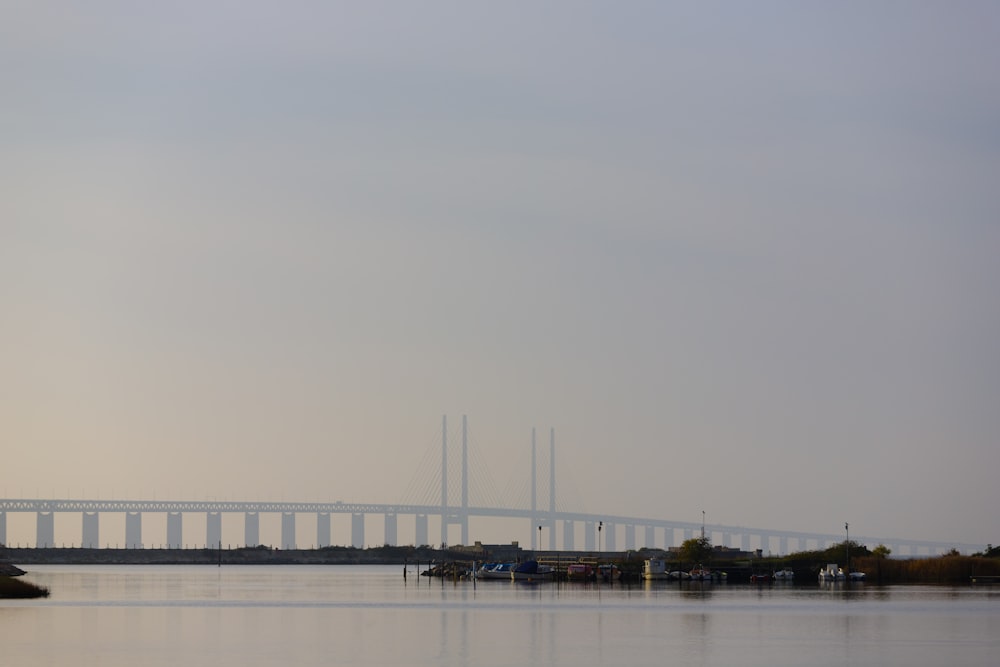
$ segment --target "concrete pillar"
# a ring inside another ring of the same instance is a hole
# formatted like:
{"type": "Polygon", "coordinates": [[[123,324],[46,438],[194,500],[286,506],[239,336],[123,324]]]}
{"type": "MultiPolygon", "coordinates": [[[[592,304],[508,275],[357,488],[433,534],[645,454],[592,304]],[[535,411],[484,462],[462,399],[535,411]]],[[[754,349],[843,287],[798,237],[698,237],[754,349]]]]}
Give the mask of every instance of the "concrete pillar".
{"type": "Polygon", "coordinates": [[[563,543],[562,548],[566,551],[575,551],[575,538],[574,534],[575,530],[575,521],[565,520],[563,523],[563,543]]]}
{"type": "Polygon", "coordinates": [[[426,514],[417,514],[415,517],[415,547],[429,545],[428,540],[428,518],[426,514]]]}
{"type": "Polygon", "coordinates": [[[605,522],[604,527],[604,551],[617,551],[616,540],[616,528],[615,524],[609,522],[605,522]]]}
{"type": "Polygon", "coordinates": [[[206,537],[205,548],[220,548],[222,537],[221,518],[222,516],[220,512],[208,512],[206,516],[206,537]]]}
{"type": "Polygon", "coordinates": [[[0,511],[0,545],[7,545],[7,521],[6,512],[0,511]]]}
{"type": "Polygon", "coordinates": [[[36,517],[36,548],[41,548],[54,547],[54,513],[50,512],[37,512],[36,517]]]}
{"type": "Polygon", "coordinates": [[[655,548],[655,530],[653,526],[645,526],[645,537],[644,546],[647,548],[655,548]]]}
{"type": "Polygon", "coordinates": [[[770,535],[763,532],[760,536],[761,549],[764,556],[768,556],[770,549],[770,535]]]}
{"type": "Polygon", "coordinates": [[[596,524],[592,521],[586,521],[584,524],[584,550],[589,552],[596,551],[596,524]]]}
{"type": "Polygon", "coordinates": [[[143,548],[141,523],[142,525],[142,514],[139,512],[126,512],[125,519],[125,548],[143,548]]]}
{"type": "Polygon", "coordinates": [[[317,515],[317,538],[316,543],[318,548],[323,548],[331,545],[331,515],[327,512],[319,512],[317,515]]]}
{"type": "Polygon", "coordinates": [[[281,518],[281,549],[296,549],[296,516],[294,512],[284,512],[281,518]]]}
{"type": "Polygon", "coordinates": [[[167,512],[167,530],[166,534],[167,548],[174,549],[179,549],[184,547],[183,534],[183,514],[180,512],[167,512]]]}
{"type": "Polygon", "coordinates": [[[682,529],[682,535],[683,537],[682,542],[693,538],[693,530],[689,528],[682,529]]]}
{"type": "Polygon", "coordinates": [[[365,544],[364,527],[365,529],[365,514],[355,513],[352,516],[352,546],[359,549],[364,548],[365,544]]]}
{"type": "Polygon", "coordinates": [[[254,547],[259,546],[260,542],[259,535],[259,514],[254,512],[245,512],[245,518],[244,541],[246,547],[254,547]]]}
{"type": "Polygon", "coordinates": [[[626,550],[634,550],[636,547],[636,541],[635,537],[636,533],[636,528],[634,524],[627,524],[625,528],[625,546],[626,550]]]}
{"type": "MultiPolygon", "coordinates": [[[[392,546],[397,546],[397,514],[386,514],[384,517],[384,544],[392,546]]],[[[466,519],[466,527],[463,528],[463,532],[467,532],[467,517],[466,519]]]]}
{"type": "Polygon", "coordinates": [[[82,512],[82,531],[81,548],[86,548],[90,549],[99,548],[100,544],[99,531],[99,514],[96,512],[82,512]]]}

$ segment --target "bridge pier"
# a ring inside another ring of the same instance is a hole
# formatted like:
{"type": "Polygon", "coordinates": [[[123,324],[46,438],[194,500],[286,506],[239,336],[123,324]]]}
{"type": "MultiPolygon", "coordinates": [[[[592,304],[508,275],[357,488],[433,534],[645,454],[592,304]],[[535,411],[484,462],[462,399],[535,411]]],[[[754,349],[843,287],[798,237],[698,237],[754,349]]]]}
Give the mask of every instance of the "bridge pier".
{"type": "Polygon", "coordinates": [[[36,513],[36,548],[54,547],[54,512],[40,512],[36,513]]]}
{"type": "Polygon", "coordinates": [[[221,512],[208,512],[206,516],[206,537],[205,548],[221,548],[222,536],[222,530],[221,526],[222,520],[222,516],[221,512]]]}
{"type": "Polygon", "coordinates": [[[317,528],[317,534],[316,543],[318,549],[331,546],[331,516],[329,512],[320,512],[316,514],[317,528]]]}
{"type": "Polygon", "coordinates": [[[589,552],[592,552],[596,550],[596,524],[592,521],[584,521],[584,549],[589,552]]]}
{"type": "Polygon", "coordinates": [[[296,549],[296,523],[295,525],[296,516],[294,512],[283,512],[281,520],[281,549],[296,549]]]}
{"type": "MultiPolygon", "coordinates": [[[[397,545],[397,514],[384,514],[384,545],[395,546],[397,545]]],[[[464,530],[467,531],[467,521],[464,530]]]]}
{"type": "Polygon", "coordinates": [[[82,512],[81,548],[99,548],[100,541],[99,536],[99,513],[95,512],[82,512]]]}
{"type": "Polygon", "coordinates": [[[167,547],[175,549],[179,548],[183,548],[184,544],[183,539],[183,513],[179,512],[167,512],[167,526],[166,533],[167,547]]]}
{"type": "Polygon", "coordinates": [[[625,529],[625,546],[626,550],[634,550],[636,547],[636,526],[633,524],[626,524],[625,529]]]}
{"type": "Polygon", "coordinates": [[[570,520],[563,520],[563,550],[571,551],[575,551],[575,538],[574,534],[575,530],[575,522],[570,520]]]}
{"type": "Polygon", "coordinates": [[[604,540],[604,550],[611,551],[617,551],[616,540],[616,525],[610,522],[605,522],[604,527],[604,531],[605,535],[604,540]]]}
{"type": "Polygon", "coordinates": [[[788,554],[788,537],[783,536],[779,538],[779,554],[784,555],[788,554]]]}
{"type": "Polygon", "coordinates": [[[653,526],[645,526],[645,535],[644,546],[647,548],[655,548],[655,530],[653,526]]]}
{"type": "Polygon", "coordinates": [[[136,512],[126,511],[125,516],[125,548],[143,548],[141,527],[142,523],[142,512],[136,512]]]}
{"type": "Polygon", "coordinates": [[[417,514],[415,517],[415,546],[419,547],[422,546],[429,545],[428,538],[428,516],[425,514],[417,514]]]}
{"type": "Polygon", "coordinates": [[[259,533],[259,514],[256,512],[244,512],[244,544],[248,547],[254,547],[259,546],[260,542],[259,533]]]}
{"type": "Polygon", "coordinates": [[[6,512],[0,511],[0,544],[7,545],[7,519],[6,512]]]}
{"type": "Polygon", "coordinates": [[[354,513],[352,516],[352,546],[359,549],[364,548],[365,540],[364,531],[365,533],[365,515],[362,513],[354,513]]]}

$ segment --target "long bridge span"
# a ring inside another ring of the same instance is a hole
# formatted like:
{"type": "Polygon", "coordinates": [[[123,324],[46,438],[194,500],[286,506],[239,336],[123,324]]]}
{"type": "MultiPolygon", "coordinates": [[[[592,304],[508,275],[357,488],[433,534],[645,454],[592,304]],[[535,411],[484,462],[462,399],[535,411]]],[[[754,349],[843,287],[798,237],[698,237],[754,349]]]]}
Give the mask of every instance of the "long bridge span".
{"type": "MultiPolygon", "coordinates": [[[[470,521],[489,518],[525,521],[532,551],[544,544],[548,550],[620,551],[641,548],[670,548],[703,532],[715,545],[780,554],[812,549],[822,549],[845,540],[844,534],[814,533],[728,525],[685,522],[649,517],[633,517],[556,510],[555,496],[555,432],[550,430],[548,508],[540,507],[537,498],[535,434],[532,430],[531,502],[528,508],[475,506],[469,502],[467,423],[463,416],[461,451],[461,497],[457,502],[448,497],[448,465],[447,418],[442,419],[441,476],[441,501],[434,504],[407,504],[275,502],[53,499],[0,499],[0,544],[7,544],[8,513],[33,513],[35,517],[35,547],[55,547],[55,514],[78,514],[81,522],[81,548],[101,548],[101,515],[125,515],[125,548],[165,547],[178,549],[187,546],[183,531],[184,516],[203,515],[205,522],[204,542],[194,546],[215,547],[222,545],[222,515],[243,515],[243,546],[261,546],[260,523],[261,515],[280,515],[280,549],[297,548],[296,519],[302,515],[315,515],[316,525],[315,547],[332,546],[332,516],[351,515],[349,544],[360,549],[366,546],[366,517],[382,516],[383,544],[398,545],[399,517],[414,522],[414,546],[429,545],[429,518],[440,525],[441,545],[448,543],[449,526],[460,526],[462,545],[470,545],[470,521]],[[166,530],[162,540],[144,540],[143,517],[147,515],[166,515],[166,530]],[[543,540],[543,527],[549,532],[543,540]]],[[[982,549],[982,545],[934,542],[883,536],[852,536],[852,540],[871,548],[881,544],[890,548],[895,555],[934,555],[956,550],[968,554],[982,549]]]]}
{"type": "MultiPolygon", "coordinates": [[[[717,524],[700,524],[668,520],[570,512],[540,512],[513,508],[453,507],[378,504],[366,503],[331,503],[131,500],[0,499],[0,544],[6,544],[7,513],[23,512],[36,514],[36,547],[55,547],[54,514],[67,512],[82,517],[82,548],[100,548],[100,515],[104,514],[125,514],[125,548],[144,548],[142,521],[145,514],[166,514],[166,536],[155,545],[178,548],[183,546],[183,516],[204,513],[206,520],[205,548],[222,544],[222,517],[225,513],[244,516],[244,546],[259,546],[260,515],[273,513],[281,517],[281,549],[296,548],[296,516],[303,514],[315,514],[317,527],[315,547],[331,546],[331,515],[346,514],[351,516],[350,544],[361,549],[366,545],[365,520],[370,514],[383,516],[383,544],[398,545],[397,530],[399,516],[414,517],[416,545],[428,544],[428,517],[436,517],[442,524],[459,523],[466,537],[470,519],[485,517],[527,520],[533,537],[537,527],[548,527],[551,549],[590,551],[671,547],[700,534],[702,528],[714,543],[749,551],[756,548],[784,555],[792,550],[821,549],[844,540],[844,535],[800,532],[717,524]],[[561,543],[557,542],[557,525],[561,527],[561,543]]],[[[898,555],[933,555],[950,551],[973,552],[982,546],[881,537],[852,536],[851,540],[872,547],[882,543],[898,555]]]]}

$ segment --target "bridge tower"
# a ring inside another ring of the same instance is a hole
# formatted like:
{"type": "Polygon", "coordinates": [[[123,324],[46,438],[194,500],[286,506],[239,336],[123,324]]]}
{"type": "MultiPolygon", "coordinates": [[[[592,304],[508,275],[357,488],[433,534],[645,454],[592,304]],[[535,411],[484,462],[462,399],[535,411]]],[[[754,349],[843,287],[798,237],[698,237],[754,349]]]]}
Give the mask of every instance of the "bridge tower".
{"type": "MultiPolygon", "coordinates": [[[[549,530],[549,537],[548,542],[550,550],[555,550],[556,542],[555,501],[555,443],[554,428],[550,428],[549,483],[549,508],[548,513],[543,513],[539,510],[537,498],[537,452],[536,429],[532,427],[531,482],[531,510],[532,520],[531,531],[532,539],[531,546],[532,550],[540,549],[542,545],[538,544],[537,540],[541,537],[540,530],[545,525],[549,530]],[[536,529],[539,533],[536,537],[536,529]]],[[[564,548],[572,548],[572,545],[565,544],[567,534],[564,527],[564,548]]]]}
{"type": "Polygon", "coordinates": [[[441,477],[442,481],[441,498],[441,543],[444,547],[448,542],[448,529],[451,524],[459,524],[461,528],[461,542],[464,546],[469,544],[468,516],[468,453],[467,416],[463,414],[462,421],[461,499],[461,505],[457,508],[450,508],[448,502],[448,479],[447,475],[448,461],[447,416],[442,417],[442,466],[441,477]]]}

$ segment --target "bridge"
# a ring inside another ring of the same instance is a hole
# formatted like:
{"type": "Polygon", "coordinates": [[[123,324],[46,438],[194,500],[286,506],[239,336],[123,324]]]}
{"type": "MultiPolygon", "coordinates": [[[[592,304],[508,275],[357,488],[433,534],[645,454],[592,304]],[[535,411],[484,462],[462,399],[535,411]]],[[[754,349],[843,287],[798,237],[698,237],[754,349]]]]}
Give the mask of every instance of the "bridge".
{"type": "MultiPolygon", "coordinates": [[[[463,416],[461,454],[461,499],[452,503],[448,493],[448,463],[447,418],[442,419],[441,472],[441,501],[434,504],[409,504],[198,501],[50,499],[0,499],[0,544],[7,544],[7,515],[11,513],[35,513],[36,547],[58,547],[55,538],[55,514],[79,514],[83,548],[100,548],[100,516],[108,514],[125,515],[125,548],[145,548],[142,525],[144,515],[155,514],[166,516],[166,535],[154,545],[177,549],[188,545],[183,538],[184,516],[203,515],[205,519],[205,540],[198,546],[211,547],[222,545],[222,515],[243,515],[243,546],[260,546],[260,519],[262,515],[280,515],[281,549],[297,549],[296,520],[299,515],[314,515],[316,523],[315,547],[331,546],[331,516],[351,515],[350,545],[362,549],[366,544],[366,518],[371,515],[382,516],[383,539],[379,544],[398,545],[398,518],[413,519],[416,546],[429,544],[429,520],[432,516],[441,528],[441,545],[447,544],[449,526],[460,526],[461,544],[470,545],[470,523],[479,518],[498,518],[524,521],[531,537],[531,550],[539,549],[543,543],[551,550],[613,551],[677,546],[685,540],[703,534],[716,545],[781,554],[812,549],[822,549],[845,540],[845,535],[686,522],[650,517],[632,517],[556,510],[555,496],[555,431],[550,429],[548,508],[538,507],[537,446],[532,432],[531,502],[528,508],[475,506],[469,503],[467,422],[463,416]],[[543,541],[542,528],[549,532],[543,541]]],[[[853,541],[871,548],[883,543],[897,556],[936,555],[956,549],[966,554],[982,549],[981,545],[932,542],[880,536],[852,536],[853,541]]]]}

